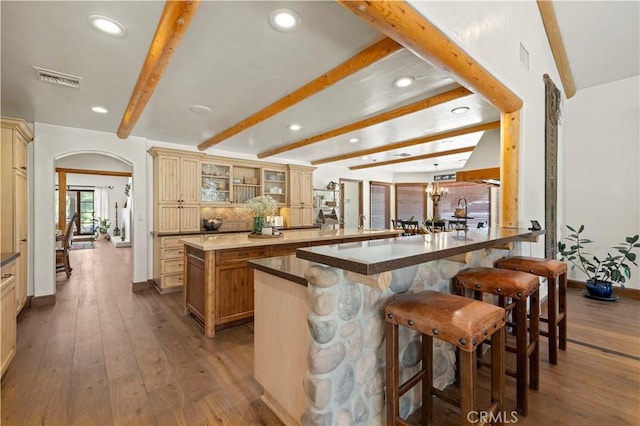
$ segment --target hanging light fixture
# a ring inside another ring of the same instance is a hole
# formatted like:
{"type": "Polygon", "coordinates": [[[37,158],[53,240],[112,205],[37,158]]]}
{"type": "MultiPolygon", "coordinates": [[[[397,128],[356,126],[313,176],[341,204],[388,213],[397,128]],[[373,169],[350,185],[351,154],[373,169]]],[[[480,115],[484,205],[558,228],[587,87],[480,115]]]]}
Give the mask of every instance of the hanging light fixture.
{"type": "Polygon", "coordinates": [[[433,187],[430,187],[427,191],[428,196],[430,197],[434,204],[434,213],[435,211],[435,207],[437,207],[438,203],[441,199],[446,198],[448,194],[448,188],[440,188],[438,180],[436,178],[438,163],[434,163],[435,168],[434,181],[433,187]]]}

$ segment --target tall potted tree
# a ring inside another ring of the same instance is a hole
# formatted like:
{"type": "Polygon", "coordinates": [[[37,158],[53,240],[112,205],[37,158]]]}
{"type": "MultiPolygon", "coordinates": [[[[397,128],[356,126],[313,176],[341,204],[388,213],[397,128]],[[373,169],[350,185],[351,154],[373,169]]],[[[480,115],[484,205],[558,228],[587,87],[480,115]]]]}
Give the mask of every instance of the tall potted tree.
{"type": "Polygon", "coordinates": [[[587,277],[586,284],[588,295],[594,298],[605,300],[613,300],[613,285],[618,284],[623,288],[627,279],[631,278],[631,271],[630,264],[636,265],[636,253],[632,253],[634,249],[640,247],[639,235],[626,237],[624,242],[611,248],[616,250],[617,254],[607,253],[606,257],[600,259],[596,256],[585,251],[585,246],[594,242],[581,236],[585,228],[582,224],[577,230],[571,226],[566,225],[571,233],[566,238],[569,244],[560,241],[557,246],[562,261],[567,261],[572,264],[571,268],[581,270],[587,277]]]}

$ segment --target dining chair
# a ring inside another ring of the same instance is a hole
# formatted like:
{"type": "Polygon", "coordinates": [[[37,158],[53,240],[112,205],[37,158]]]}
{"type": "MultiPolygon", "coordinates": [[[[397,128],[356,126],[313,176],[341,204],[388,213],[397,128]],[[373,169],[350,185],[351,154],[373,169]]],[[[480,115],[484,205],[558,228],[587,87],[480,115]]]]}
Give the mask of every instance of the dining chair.
{"type": "Polygon", "coordinates": [[[402,221],[402,227],[405,235],[415,235],[419,233],[419,222],[417,221],[402,221]]]}
{"type": "Polygon", "coordinates": [[[70,265],[69,258],[69,250],[71,246],[73,235],[73,231],[75,227],[75,223],[78,219],[77,213],[74,214],[68,223],[67,226],[62,243],[60,247],[56,247],[56,272],[60,271],[64,271],[68,279],[71,274],[72,269],[70,265]]]}

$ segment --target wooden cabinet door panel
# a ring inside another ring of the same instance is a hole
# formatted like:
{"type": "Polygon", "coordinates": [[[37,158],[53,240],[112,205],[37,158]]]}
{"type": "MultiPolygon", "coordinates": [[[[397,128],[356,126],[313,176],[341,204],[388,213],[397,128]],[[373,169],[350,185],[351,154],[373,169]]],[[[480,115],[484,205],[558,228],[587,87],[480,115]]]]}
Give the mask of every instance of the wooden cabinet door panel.
{"type": "Polygon", "coordinates": [[[312,172],[302,172],[299,192],[300,202],[301,205],[312,207],[313,197],[313,191],[312,172]]]}
{"type": "Polygon", "coordinates": [[[300,205],[301,201],[301,196],[300,192],[302,177],[302,171],[298,170],[290,170],[289,203],[290,206],[295,206],[300,205]]]}
{"type": "Polygon", "coordinates": [[[199,203],[200,187],[200,164],[198,159],[182,158],[180,165],[180,199],[182,203],[199,203]]]}
{"type": "Polygon", "coordinates": [[[186,301],[187,307],[204,325],[205,297],[205,281],[204,260],[194,255],[187,255],[187,280],[188,284],[185,289],[186,293],[186,301]]]}
{"type": "Polygon", "coordinates": [[[270,256],[272,257],[289,255],[294,254],[298,248],[309,247],[311,243],[305,242],[300,243],[276,244],[270,247],[270,256]]]}
{"type": "Polygon", "coordinates": [[[313,210],[310,204],[309,203],[309,207],[304,207],[300,209],[302,211],[300,212],[301,218],[302,226],[310,226],[314,224],[313,210]]]}
{"type": "Polygon", "coordinates": [[[158,217],[154,219],[158,221],[157,228],[159,232],[180,232],[180,210],[177,204],[169,204],[167,205],[158,205],[158,217]]]}
{"type": "Polygon", "coordinates": [[[16,298],[15,293],[15,275],[7,278],[2,279],[2,289],[0,303],[0,322],[1,336],[0,357],[1,373],[3,374],[9,365],[15,354],[16,350],[16,311],[15,302],[16,298]]]}
{"type": "Polygon", "coordinates": [[[22,242],[26,242],[28,231],[28,211],[27,178],[24,172],[17,170],[14,173],[14,192],[15,214],[14,218],[15,240],[16,244],[22,242]]]}
{"type": "Polygon", "coordinates": [[[159,156],[158,159],[157,177],[158,181],[158,200],[154,200],[159,203],[177,203],[180,198],[180,158],[176,156],[159,156]]]}
{"type": "Polygon", "coordinates": [[[253,269],[247,266],[247,261],[216,267],[216,280],[215,323],[220,324],[253,316],[254,304],[253,275],[253,269]]]}
{"type": "Polygon", "coordinates": [[[243,260],[266,257],[268,256],[268,246],[260,246],[258,247],[250,247],[234,249],[223,250],[217,252],[217,257],[216,262],[219,264],[234,263],[243,260]]]}
{"type": "Polygon", "coordinates": [[[181,205],[179,209],[180,215],[180,231],[183,232],[200,231],[200,210],[199,206],[195,205],[181,205]]]}

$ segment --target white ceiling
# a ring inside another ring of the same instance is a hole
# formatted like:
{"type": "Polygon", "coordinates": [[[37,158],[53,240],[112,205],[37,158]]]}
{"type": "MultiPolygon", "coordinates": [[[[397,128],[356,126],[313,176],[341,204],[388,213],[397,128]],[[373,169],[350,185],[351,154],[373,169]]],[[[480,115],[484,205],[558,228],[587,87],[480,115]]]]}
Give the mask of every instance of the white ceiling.
{"type": "MultiPolygon", "coordinates": [[[[234,1],[203,1],[147,107],[131,134],[154,140],[196,146],[336,66],[384,37],[334,1],[234,1]],[[268,24],[270,11],[284,6],[295,10],[303,20],[296,32],[278,32],[268,24]],[[211,107],[213,113],[201,115],[188,111],[191,104],[211,107]]],[[[128,102],[164,6],[164,1],[117,2],[103,1],[36,2],[28,1],[1,1],[2,115],[20,117],[27,120],[115,133],[128,102]],[[81,89],[71,89],[36,81],[33,65],[82,77],[81,89]],[[115,39],[91,29],[86,18],[94,13],[118,19],[127,29],[127,36],[115,39]],[[110,111],[105,116],[91,112],[91,106],[102,105],[110,111]]],[[[263,122],[213,147],[233,153],[256,154],[406,105],[456,87],[456,83],[410,53],[401,50],[263,122]],[[417,78],[413,85],[404,89],[393,88],[392,81],[407,74],[417,78]],[[287,128],[292,122],[304,126],[296,133],[287,128]]],[[[554,2],[578,89],[638,74],[638,1],[614,5],[610,2],[554,2]],[[591,32],[597,22],[597,35],[591,32]]],[[[390,121],[270,157],[308,162],[440,132],[456,127],[498,120],[498,111],[475,94],[390,121]],[[472,107],[469,113],[457,116],[450,114],[452,108],[462,105],[472,107]],[[348,143],[350,137],[359,137],[360,143],[348,143]]],[[[483,134],[479,132],[442,143],[432,143],[401,150],[416,155],[475,145],[483,134]]],[[[342,161],[335,165],[348,166],[395,159],[396,150],[361,158],[342,161]]],[[[433,159],[380,168],[392,172],[432,170],[433,159]]],[[[463,167],[470,153],[441,158],[439,171],[463,167]]]]}

